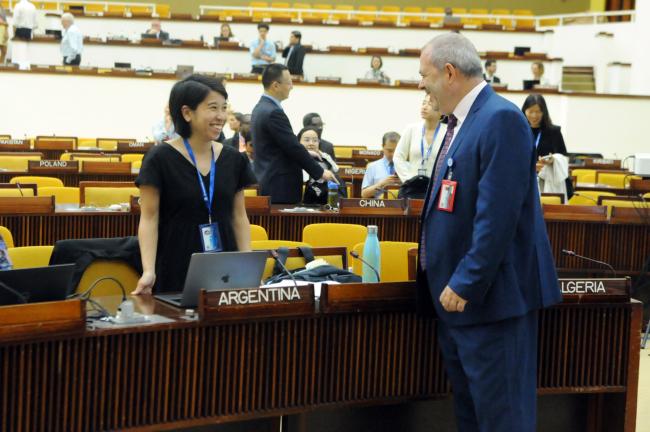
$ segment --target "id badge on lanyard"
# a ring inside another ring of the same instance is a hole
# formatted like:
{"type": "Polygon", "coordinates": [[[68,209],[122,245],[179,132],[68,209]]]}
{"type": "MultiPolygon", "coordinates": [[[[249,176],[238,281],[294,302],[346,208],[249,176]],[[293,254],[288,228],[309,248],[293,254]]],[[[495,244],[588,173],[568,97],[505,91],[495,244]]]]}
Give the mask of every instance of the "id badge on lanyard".
{"type": "Polygon", "coordinates": [[[454,206],[455,197],[458,185],[458,182],[451,180],[453,175],[453,161],[450,157],[447,162],[448,162],[449,172],[447,178],[442,180],[439,196],[438,205],[438,210],[449,212],[453,212],[454,206]]]}
{"type": "Polygon", "coordinates": [[[429,159],[440,128],[440,121],[435,130],[431,144],[429,146],[427,153],[425,158],[424,146],[424,142],[426,134],[426,128],[424,125],[422,129],[421,148],[421,163],[418,169],[418,175],[423,176],[427,176],[427,170],[426,165],[429,159]]]}
{"type": "Polygon", "coordinates": [[[216,173],[216,164],[214,158],[214,151],[212,151],[209,185],[209,195],[208,195],[192,149],[187,140],[183,139],[187,152],[196,168],[198,180],[208,214],[208,223],[199,225],[198,227],[204,253],[205,252],[218,252],[223,250],[219,230],[218,223],[212,221],[212,204],[214,196],[214,181],[216,173]]]}

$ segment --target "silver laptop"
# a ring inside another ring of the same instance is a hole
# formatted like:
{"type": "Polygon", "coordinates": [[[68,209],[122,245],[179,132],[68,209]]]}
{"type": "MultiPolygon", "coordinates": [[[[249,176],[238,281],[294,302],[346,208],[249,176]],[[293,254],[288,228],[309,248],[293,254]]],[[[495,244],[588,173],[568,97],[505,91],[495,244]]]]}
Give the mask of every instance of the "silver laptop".
{"type": "Polygon", "coordinates": [[[194,253],[191,258],[182,293],[156,294],[155,298],[178,307],[193,308],[198,305],[199,294],[201,289],[211,290],[228,289],[255,288],[259,287],[267,259],[269,256],[267,251],[255,251],[251,252],[194,253]]]}

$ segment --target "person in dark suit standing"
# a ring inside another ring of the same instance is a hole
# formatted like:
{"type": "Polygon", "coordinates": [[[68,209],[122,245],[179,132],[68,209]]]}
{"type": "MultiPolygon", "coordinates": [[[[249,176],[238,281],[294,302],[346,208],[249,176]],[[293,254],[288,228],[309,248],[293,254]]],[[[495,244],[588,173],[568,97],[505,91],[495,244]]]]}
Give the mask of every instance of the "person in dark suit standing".
{"type": "Polygon", "coordinates": [[[529,125],[521,111],[510,102],[495,93],[483,78],[480,57],[469,40],[459,34],[451,33],[436,37],[423,48],[420,60],[421,87],[439,101],[441,113],[449,117],[446,135],[435,163],[421,218],[418,276],[418,306],[421,312],[436,313],[438,317],[438,340],[453,390],[458,429],[462,431],[532,432],[536,430],[536,398],[538,310],[562,301],[557,276],[542,214],[536,178],[536,157],[529,125]]]}
{"type": "Polygon", "coordinates": [[[298,31],[292,31],[290,37],[289,46],[285,47],[282,53],[282,56],[285,60],[284,64],[287,66],[291,75],[303,76],[303,66],[306,50],[301,44],[301,33],[298,31]]]}
{"type": "Polygon", "coordinates": [[[300,144],[280,103],[287,99],[292,88],[291,76],[286,66],[278,64],[271,64],[263,71],[262,80],[264,88],[264,93],[252,112],[251,125],[251,131],[255,149],[255,157],[254,170],[258,180],[260,195],[270,196],[273,204],[295,204],[300,202],[303,181],[302,170],[306,171],[311,178],[336,181],[334,174],[330,170],[325,170],[313,159],[305,148],[300,144]]]}
{"type": "Polygon", "coordinates": [[[334,160],[336,160],[334,149],[334,145],[330,142],[322,138],[324,123],[321,117],[318,113],[307,113],[303,118],[303,127],[314,127],[318,131],[319,137],[319,150],[328,154],[334,160]]]}
{"type": "Polygon", "coordinates": [[[500,78],[495,75],[497,68],[497,64],[495,60],[489,59],[485,61],[485,72],[483,76],[486,81],[491,84],[500,84],[501,82],[500,78]]]}
{"type": "Polygon", "coordinates": [[[157,19],[153,21],[152,20],[151,27],[147,30],[146,34],[153,35],[155,35],[157,39],[163,41],[167,41],[169,38],[169,33],[162,30],[161,27],[161,21],[157,19]]]}

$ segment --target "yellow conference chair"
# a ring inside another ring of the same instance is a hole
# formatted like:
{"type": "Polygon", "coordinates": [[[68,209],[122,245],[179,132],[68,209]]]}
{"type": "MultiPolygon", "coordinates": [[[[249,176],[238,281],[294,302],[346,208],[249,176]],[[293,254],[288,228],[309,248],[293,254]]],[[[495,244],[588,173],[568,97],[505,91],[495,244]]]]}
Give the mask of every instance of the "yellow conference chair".
{"type": "Polygon", "coordinates": [[[169,4],[156,4],[155,7],[155,12],[158,17],[163,18],[169,18],[171,15],[171,9],[169,4]]]}
{"type": "Polygon", "coordinates": [[[524,9],[514,9],[512,14],[519,17],[525,17],[528,19],[515,19],[515,26],[518,28],[531,28],[535,26],[535,22],[533,18],[534,16],[532,10],[524,9]]]}
{"type": "MultiPolygon", "coordinates": [[[[303,18],[315,18],[319,19],[328,20],[332,19],[330,12],[315,12],[311,13],[303,14],[303,18]]],[[[329,4],[313,4],[313,9],[317,10],[328,11],[333,10],[333,5],[329,4]]]]}
{"type": "Polygon", "coordinates": [[[377,17],[376,13],[378,9],[376,5],[361,5],[357,8],[359,12],[365,12],[353,16],[360,21],[369,22],[374,22],[377,17]]]}
{"type": "Polygon", "coordinates": [[[33,197],[34,193],[33,189],[29,188],[17,189],[19,188],[0,188],[0,197],[33,197]]]}
{"type": "Polygon", "coordinates": [[[36,184],[39,191],[43,187],[64,187],[62,180],[53,177],[37,176],[18,176],[10,179],[9,183],[14,184],[18,183],[23,184],[36,184]]]}
{"type": "Polygon", "coordinates": [[[367,234],[367,229],[364,225],[337,223],[318,223],[305,226],[303,230],[302,240],[314,247],[346,246],[348,253],[358,243],[365,242],[367,234]]]}
{"type": "Polygon", "coordinates": [[[340,5],[335,5],[334,10],[336,11],[332,15],[332,19],[338,21],[344,19],[354,19],[357,17],[354,15],[350,15],[349,11],[350,12],[354,11],[354,7],[352,5],[338,4],[340,5]]]}
{"type": "MultiPolygon", "coordinates": [[[[381,282],[396,282],[409,280],[408,269],[408,250],[418,247],[418,243],[412,242],[403,242],[381,241],[380,246],[381,261],[379,270],[381,282]]],[[[352,259],[352,264],[353,272],[358,275],[362,275],[362,263],[360,260],[352,259]]],[[[353,250],[363,257],[363,253],[364,243],[359,243],[354,246],[353,250]]]]}
{"type": "MultiPolygon", "coordinates": [[[[511,15],[511,11],[508,9],[493,9],[491,13],[493,15],[511,15]]],[[[497,22],[505,27],[503,28],[512,28],[514,27],[513,22],[511,19],[501,19],[497,22]]]]}
{"type": "Polygon", "coordinates": [[[606,185],[618,188],[628,188],[632,179],[639,180],[642,178],[639,176],[632,175],[625,173],[613,173],[597,172],[596,177],[596,183],[599,184],[606,185]]]}
{"type": "Polygon", "coordinates": [[[131,163],[132,170],[140,170],[140,169],[142,165],[142,161],[135,161],[131,163]]]}
{"type": "Polygon", "coordinates": [[[89,187],[85,188],[83,197],[80,196],[80,201],[85,205],[89,205],[99,207],[106,207],[114,204],[127,203],[129,202],[131,196],[140,196],[140,189],[134,186],[135,187],[89,187]]]}
{"type": "MultiPolygon", "coordinates": [[[[267,250],[276,249],[280,247],[295,248],[297,247],[310,246],[309,244],[301,242],[278,240],[255,240],[251,242],[251,250],[267,250]]],[[[300,258],[288,258],[285,264],[288,269],[290,270],[304,267],[304,259],[300,258]]],[[[268,258],[266,263],[263,275],[264,280],[272,275],[274,264],[274,259],[268,258]]]]}
{"type": "Polygon", "coordinates": [[[38,192],[39,196],[55,196],[55,204],[74,204],[79,205],[80,201],[80,191],[78,187],[39,187],[38,192]]]}
{"type": "MultiPolygon", "coordinates": [[[[94,282],[104,277],[112,277],[120,281],[124,288],[127,296],[136,288],[140,275],[132,267],[125,262],[120,260],[96,260],[86,269],[75,292],[79,293],[84,292],[91,287],[94,282]]],[[[107,280],[98,283],[96,287],[93,289],[91,297],[105,296],[110,295],[122,295],[121,291],[118,285],[113,281],[107,280]]]]}
{"type": "Polygon", "coordinates": [[[38,267],[44,267],[49,265],[50,257],[54,246],[26,246],[24,247],[14,247],[8,248],[8,254],[14,269],[20,269],[38,267]]]}
{"type": "Polygon", "coordinates": [[[244,189],[244,196],[247,197],[254,197],[258,196],[258,190],[256,189],[244,189]]]}
{"type": "Polygon", "coordinates": [[[138,161],[142,161],[144,156],[144,154],[134,153],[132,154],[122,154],[121,157],[121,162],[130,162],[132,163],[138,161]]]}
{"type": "Polygon", "coordinates": [[[612,208],[614,207],[633,208],[640,209],[645,215],[650,209],[650,202],[636,201],[611,200],[603,199],[601,205],[608,207],[608,216],[611,216],[612,208]]]}
{"type": "Polygon", "coordinates": [[[19,156],[7,155],[0,155],[0,170],[12,172],[26,172],[28,169],[28,161],[40,161],[41,157],[38,153],[33,155],[23,155],[19,156]]]}
{"type": "Polygon", "coordinates": [[[571,176],[575,176],[577,179],[577,183],[596,184],[596,169],[585,169],[581,168],[579,169],[575,169],[571,170],[571,176]]]}
{"type": "Polygon", "coordinates": [[[650,192],[646,192],[648,193],[644,193],[643,196],[644,199],[650,199],[650,192]]]}
{"type": "Polygon", "coordinates": [[[4,226],[0,226],[0,235],[3,239],[7,248],[12,248],[14,247],[14,243],[13,236],[10,230],[4,226]]]}
{"type": "Polygon", "coordinates": [[[576,192],[567,203],[570,205],[595,206],[600,196],[615,196],[615,193],[610,192],[598,191],[576,191],[576,192]]]}
{"type": "MultiPolygon", "coordinates": [[[[422,13],[422,9],[423,8],[419,7],[408,6],[403,8],[403,12],[405,13],[409,13],[420,14],[422,13]]],[[[412,21],[422,20],[421,16],[410,15],[408,16],[402,16],[402,21],[404,24],[408,24],[412,21]]]]}
{"type": "Polygon", "coordinates": [[[556,196],[541,196],[540,199],[542,204],[558,205],[562,205],[562,201],[560,197],[556,196]]]}
{"type": "MultiPolygon", "coordinates": [[[[424,11],[428,14],[444,14],[445,10],[441,7],[427,7],[424,11]]],[[[436,16],[434,17],[426,17],[425,20],[432,24],[436,24],[437,25],[442,24],[444,18],[441,16],[436,16]]]]}
{"type": "Polygon", "coordinates": [[[251,241],[267,241],[268,239],[268,234],[264,227],[263,227],[259,225],[252,224],[250,225],[251,231],[251,241]]]}

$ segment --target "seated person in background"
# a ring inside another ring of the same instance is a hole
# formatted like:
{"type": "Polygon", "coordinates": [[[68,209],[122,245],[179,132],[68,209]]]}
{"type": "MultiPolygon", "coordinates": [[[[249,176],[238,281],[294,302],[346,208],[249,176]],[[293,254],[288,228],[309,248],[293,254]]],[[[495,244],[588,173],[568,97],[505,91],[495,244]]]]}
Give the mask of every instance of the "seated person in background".
{"type": "Polygon", "coordinates": [[[229,128],[233,131],[233,135],[224,142],[224,144],[229,145],[238,149],[243,152],[245,143],[240,138],[240,131],[241,123],[243,118],[243,114],[239,112],[229,112],[227,119],[228,124],[229,128]]]}
{"type": "Polygon", "coordinates": [[[379,56],[373,56],[371,59],[371,68],[365,75],[364,79],[376,80],[382,84],[390,84],[391,80],[381,69],[383,66],[383,59],[379,56]]]}
{"type": "Polygon", "coordinates": [[[423,120],[408,126],[404,131],[395,151],[394,161],[396,172],[402,182],[406,182],[410,179],[419,175],[430,178],[438,151],[442,144],[447,128],[440,120],[439,104],[435,98],[431,99],[430,95],[425,95],[421,105],[420,115],[423,120]]]}
{"type": "Polygon", "coordinates": [[[335,161],[336,159],[334,149],[334,147],[332,143],[322,138],[324,123],[321,117],[318,113],[307,113],[303,118],[303,127],[311,127],[315,128],[318,132],[319,142],[319,150],[326,153],[335,161]]]}
{"type": "Polygon", "coordinates": [[[400,135],[396,132],[386,132],[382,139],[382,148],[384,155],[382,159],[374,161],[368,164],[366,170],[363,180],[361,194],[362,198],[382,198],[386,187],[390,185],[400,185],[400,179],[396,174],[393,159],[394,152],[397,145],[400,140],[400,135]]]}
{"type": "Polygon", "coordinates": [[[253,144],[252,135],[249,130],[244,130],[246,131],[242,131],[240,135],[245,142],[245,151],[242,153],[245,153],[250,163],[252,170],[254,166],[254,149],[253,144]]]}
{"type": "Polygon", "coordinates": [[[151,26],[145,33],[149,35],[155,35],[156,39],[163,41],[165,41],[169,39],[169,33],[162,30],[161,27],[161,21],[156,19],[152,21],[151,26]]]}
{"type": "Polygon", "coordinates": [[[448,25],[457,25],[461,23],[461,21],[460,17],[457,17],[453,16],[453,9],[450,7],[446,7],[444,11],[443,26],[448,25]]]}
{"type": "Polygon", "coordinates": [[[12,264],[9,258],[6,244],[2,236],[0,234],[0,271],[9,270],[13,268],[12,264]]]}
{"type": "Polygon", "coordinates": [[[227,23],[222,23],[220,28],[220,32],[219,37],[222,41],[231,41],[235,42],[236,40],[229,24],[227,23]]]}
{"type": "Polygon", "coordinates": [[[63,58],[63,65],[70,65],[79,66],[81,62],[81,56],[83,49],[83,35],[80,30],[74,22],[74,16],[70,13],[64,13],[61,17],[61,23],[64,30],[63,31],[61,43],[60,47],[63,58]]]}
{"type": "Polygon", "coordinates": [[[560,126],[553,126],[544,97],[539,94],[530,94],[526,99],[522,107],[522,111],[525,115],[531,127],[538,160],[543,166],[539,173],[540,183],[540,192],[551,193],[564,193],[567,199],[573,195],[573,189],[569,175],[567,152],[560,126]]]}
{"type": "Polygon", "coordinates": [[[276,57],[276,48],[274,43],[267,40],[268,34],[270,28],[268,24],[264,23],[259,23],[257,27],[259,36],[258,38],[251,42],[249,49],[251,56],[251,62],[252,66],[251,73],[262,74],[264,71],[265,67],[274,62],[276,57]]]}
{"type": "Polygon", "coordinates": [[[173,121],[170,112],[168,105],[166,105],[164,109],[164,118],[153,126],[152,130],[153,138],[156,145],[162,144],[164,142],[172,139],[177,137],[175,130],[173,121]]]}
{"type": "Polygon", "coordinates": [[[485,61],[485,69],[484,78],[488,83],[493,84],[500,84],[501,82],[500,78],[495,75],[497,68],[497,64],[495,60],[489,59],[485,61]]]}
{"type": "MultiPolygon", "coordinates": [[[[338,166],[328,154],[319,150],[319,142],[318,131],[312,127],[305,127],[297,135],[299,142],[307,149],[309,153],[324,169],[329,170],[335,175],[339,184],[339,195],[346,197],[345,184],[338,175],[338,166]]],[[[327,204],[328,182],[322,179],[317,180],[310,177],[308,173],[303,170],[303,182],[305,182],[303,201],[304,204],[327,204]]]]}
{"type": "Polygon", "coordinates": [[[291,75],[298,75],[300,76],[304,75],[303,68],[304,59],[306,52],[305,48],[301,44],[301,33],[298,31],[292,31],[290,37],[288,46],[283,49],[282,56],[285,60],[284,63],[288,68],[291,75]]]}
{"type": "Polygon", "coordinates": [[[532,80],[539,81],[539,85],[543,86],[547,86],[549,85],[548,81],[544,78],[544,74],[545,70],[544,65],[542,62],[533,62],[531,66],[531,71],[533,76],[532,80]]]}

